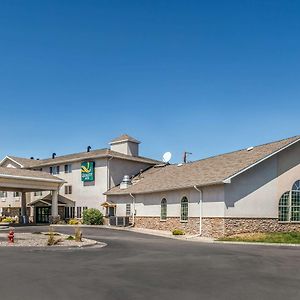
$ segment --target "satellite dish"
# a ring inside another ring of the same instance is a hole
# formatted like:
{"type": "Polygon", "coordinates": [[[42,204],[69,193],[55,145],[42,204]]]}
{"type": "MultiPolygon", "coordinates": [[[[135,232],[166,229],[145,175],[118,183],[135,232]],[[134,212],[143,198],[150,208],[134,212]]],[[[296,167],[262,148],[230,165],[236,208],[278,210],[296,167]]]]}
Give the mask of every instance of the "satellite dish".
{"type": "Polygon", "coordinates": [[[169,163],[170,159],[171,161],[172,156],[171,152],[168,152],[164,153],[163,157],[163,161],[166,163],[169,163]]]}

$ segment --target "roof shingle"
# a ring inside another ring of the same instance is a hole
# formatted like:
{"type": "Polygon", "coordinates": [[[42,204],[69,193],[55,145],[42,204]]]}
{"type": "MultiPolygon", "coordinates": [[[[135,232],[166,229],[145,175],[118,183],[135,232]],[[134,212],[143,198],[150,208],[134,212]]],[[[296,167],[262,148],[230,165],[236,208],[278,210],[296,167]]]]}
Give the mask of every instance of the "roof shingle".
{"type": "Polygon", "coordinates": [[[108,195],[119,195],[132,193],[135,194],[139,194],[170,190],[178,189],[196,186],[203,186],[223,183],[223,181],[274,153],[287,146],[295,142],[300,141],[300,136],[296,136],[294,137],[254,147],[250,152],[245,149],[212,157],[190,163],[184,164],[180,166],[176,165],[168,165],[159,168],[154,167],[135,177],[131,186],[126,189],[120,189],[119,186],[113,188],[105,193],[108,195]]]}

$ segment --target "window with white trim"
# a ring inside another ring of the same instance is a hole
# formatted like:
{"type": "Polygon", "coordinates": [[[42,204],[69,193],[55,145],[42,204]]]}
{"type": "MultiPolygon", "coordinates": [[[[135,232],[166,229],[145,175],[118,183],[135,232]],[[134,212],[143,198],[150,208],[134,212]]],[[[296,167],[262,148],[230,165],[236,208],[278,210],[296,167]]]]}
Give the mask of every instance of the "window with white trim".
{"type": "Polygon", "coordinates": [[[82,216],[82,207],[77,207],[76,212],[76,214],[77,218],[81,218],[82,216]]]}
{"type": "Polygon", "coordinates": [[[72,194],[72,185],[66,185],[65,188],[65,194],[67,195],[68,194],[72,194]]]}
{"type": "Polygon", "coordinates": [[[181,211],[180,220],[183,221],[188,221],[188,201],[187,197],[183,197],[181,200],[181,211]]]}
{"type": "Polygon", "coordinates": [[[34,196],[42,196],[43,194],[43,192],[41,191],[36,191],[38,192],[34,192],[34,196]]]}
{"type": "Polygon", "coordinates": [[[14,192],[13,195],[13,197],[20,197],[21,193],[19,192],[14,192]]]}
{"type": "Polygon", "coordinates": [[[72,165],[70,164],[66,164],[64,167],[65,174],[66,173],[72,173],[72,165]]]}
{"type": "Polygon", "coordinates": [[[6,198],[7,196],[7,192],[5,191],[0,191],[0,198],[6,198]]]}
{"type": "Polygon", "coordinates": [[[129,203],[130,204],[126,204],[126,216],[130,216],[131,214],[131,204],[129,203]]]}
{"type": "Polygon", "coordinates": [[[162,220],[166,220],[167,218],[167,201],[164,197],[161,201],[161,215],[160,219],[162,220]]]}
{"type": "Polygon", "coordinates": [[[278,220],[284,222],[300,222],[300,179],[293,184],[292,189],[291,191],[288,191],[284,193],[281,197],[279,201],[278,212],[278,220]]]}
{"type": "Polygon", "coordinates": [[[75,216],[75,207],[65,207],[65,218],[67,219],[76,217],[75,216]]]}

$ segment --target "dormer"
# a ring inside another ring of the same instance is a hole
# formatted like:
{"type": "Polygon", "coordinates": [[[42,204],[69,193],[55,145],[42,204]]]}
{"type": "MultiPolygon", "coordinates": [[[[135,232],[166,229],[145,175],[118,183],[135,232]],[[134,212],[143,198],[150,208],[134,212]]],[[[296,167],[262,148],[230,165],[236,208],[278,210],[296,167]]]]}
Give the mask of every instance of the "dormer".
{"type": "Polygon", "coordinates": [[[138,156],[139,154],[139,147],[140,141],[137,140],[130,136],[126,134],[124,134],[114,139],[110,142],[110,148],[113,152],[114,151],[124,154],[134,156],[138,156]]]}

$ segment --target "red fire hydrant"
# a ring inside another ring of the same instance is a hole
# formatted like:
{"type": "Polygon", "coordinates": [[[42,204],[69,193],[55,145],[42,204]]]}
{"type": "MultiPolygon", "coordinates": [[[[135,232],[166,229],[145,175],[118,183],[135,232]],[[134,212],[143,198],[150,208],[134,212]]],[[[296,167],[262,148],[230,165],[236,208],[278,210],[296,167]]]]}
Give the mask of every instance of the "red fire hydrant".
{"type": "Polygon", "coordinates": [[[14,243],[14,230],[12,229],[10,229],[8,236],[8,242],[10,243],[14,243]]]}

